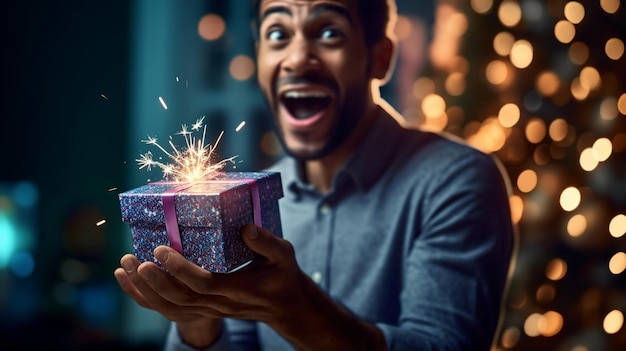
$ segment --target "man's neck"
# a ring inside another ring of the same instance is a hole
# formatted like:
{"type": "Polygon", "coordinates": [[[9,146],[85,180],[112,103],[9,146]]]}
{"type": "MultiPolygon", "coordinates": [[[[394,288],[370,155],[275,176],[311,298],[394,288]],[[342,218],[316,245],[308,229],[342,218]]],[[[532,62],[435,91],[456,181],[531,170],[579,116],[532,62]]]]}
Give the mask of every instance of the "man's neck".
{"type": "Polygon", "coordinates": [[[333,180],[340,168],[345,164],[356,148],[360,145],[368,131],[370,130],[375,118],[380,112],[378,105],[368,109],[367,113],[360,122],[358,126],[345,142],[332,152],[321,159],[306,161],[303,169],[306,181],[311,184],[321,193],[327,193],[331,188],[333,180]]]}

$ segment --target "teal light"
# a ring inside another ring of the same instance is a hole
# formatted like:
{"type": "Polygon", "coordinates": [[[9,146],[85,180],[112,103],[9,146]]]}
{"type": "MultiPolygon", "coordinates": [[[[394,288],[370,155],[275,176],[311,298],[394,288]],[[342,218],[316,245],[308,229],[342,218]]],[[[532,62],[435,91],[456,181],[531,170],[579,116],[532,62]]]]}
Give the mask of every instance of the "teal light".
{"type": "Polygon", "coordinates": [[[24,181],[16,184],[13,190],[13,197],[15,202],[17,206],[25,209],[29,209],[34,207],[37,203],[39,197],[38,190],[35,184],[29,181],[24,181]]]}
{"type": "Polygon", "coordinates": [[[15,249],[16,243],[16,235],[17,231],[13,222],[9,216],[4,212],[0,211],[0,269],[5,268],[8,264],[15,249]]]}
{"type": "Polygon", "coordinates": [[[33,273],[35,264],[34,257],[28,252],[22,251],[14,254],[14,255],[11,261],[11,269],[16,276],[24,278],[29,276],[33,273]]]}

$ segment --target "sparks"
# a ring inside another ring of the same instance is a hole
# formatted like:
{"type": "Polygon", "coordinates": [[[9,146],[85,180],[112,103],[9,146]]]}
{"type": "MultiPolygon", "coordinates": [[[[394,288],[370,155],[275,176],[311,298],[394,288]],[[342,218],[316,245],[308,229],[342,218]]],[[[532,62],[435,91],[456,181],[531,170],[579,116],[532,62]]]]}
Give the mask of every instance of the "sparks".
{"type": "Polygon", "coordinates": [[[96,223],[96,226],[100,226],[106,223],[106,220],[104,219],[101,220],[96,223]]]}
{"type": "Polygon", "coordinates": [[[246,122],[244,121],[243,121],[236,127],[235,131],[238,132],[245,126],[246,122]]]}
{"type": "Polygon", "coordinates": [[[112,187],[110,188],[106,191],[111,192],[116,191],[118,188],[119,187],[112,187]]]}
{"type": "Polygon", "coordinates": [[[173,142],[171,136],[168,142],[172,151],[168,151],[159,144],[157,138],[149,136],[147,140],[142,140],[143,143],[155,146],[171,159],[174,163],[167,163],[156,161],[150,151],[140,155],[140,158],[135,160],[139,165],[140,169],[146,168],[149,172],[154,166],[162,169],[164,179],[179,181],[194,181],[211,178],[229,162],[234,163],[235,156],[213,163],[215,159],[215,151],[224,133],[223,130],[213,145],[205,143],[206,135],[206,126],[203,124],[204,116],[194,123],[190,130],[184,123],[181,127],[181,130],[175,134],[184,137],[185,145],[185,149],[179,150],[173,142]],[[192,132],[202,130],[202,137],[198,139],[194,136],[192,132]]]}
{"type": "Polygon", "coordinates": [[[168,107],[167,106],[165,102],[162,97],[158,96],[160,97],[158,98],[162,106],[166,111],[168,107]]]}
{"type": "Polygon", "coordinates": [[[108,100],[108,97],[104,94],[100,94],[100,95],[103,99],[108,100]]]}

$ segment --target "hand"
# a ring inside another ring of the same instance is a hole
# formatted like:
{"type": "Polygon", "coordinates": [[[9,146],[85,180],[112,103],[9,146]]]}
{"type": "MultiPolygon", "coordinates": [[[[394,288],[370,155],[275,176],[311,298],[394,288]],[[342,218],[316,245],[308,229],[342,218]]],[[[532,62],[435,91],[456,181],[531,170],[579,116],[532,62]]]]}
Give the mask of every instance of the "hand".
{"type": "Polygon", "coordinates": [[[151,262],[139,263],[133,255],[125,255],[120,262],[125,269],[119,268],[114,272],[122,289],[140,305],[157,311],[170,320],[177,322],[180,334],[185,342],[196,347],[204,347],[212,343],[219,334],[221,318],[227,317],[265,322],[297,348],[303,350],[335,349],[350,350],[385,350],[384,339],[378,328],[362,321],[334,302],[297,266],[294,250],[290,243],[257,226],[247,224],[242,231],[242,238],[256,256],[252,263],[238,271],[228,274],[211,273],[190,262],[176,251],[166,246],[160,246],[155,249],[155,256],[168,272],[151,262]]]}
{"type": "Polygon", "coordinates": [[[190,342],[185,336],[186,331],[204,329],[204,334],[213,337],[193,344],[209,344],[219,333],[220,327],[219,318],[228,317],[258,320],[273,324],[289,319],[289,311],[303,295],[298,288],[302,285],[297,282],[306,277],[297,266],[294,253],[291,244],[256,226],[250,225],[243,228],[242,235],[244,242],[257,254],[254,262],[241,270],[230,274],[221,274],[211,273],[190,262],[177,252],[166,246],[160,246],[155,251],[155,256],[169,273],[152,262],[139,263],[136,257],[129,254],[122,257],[121,262],[123,268],[118,268],[114,274],[121,288],[141,306],[157,311],[168,319],[177,323],[185,342],[190,342]],[[214,333],[208,333],[208,328],[214,329],[214,333]]]}

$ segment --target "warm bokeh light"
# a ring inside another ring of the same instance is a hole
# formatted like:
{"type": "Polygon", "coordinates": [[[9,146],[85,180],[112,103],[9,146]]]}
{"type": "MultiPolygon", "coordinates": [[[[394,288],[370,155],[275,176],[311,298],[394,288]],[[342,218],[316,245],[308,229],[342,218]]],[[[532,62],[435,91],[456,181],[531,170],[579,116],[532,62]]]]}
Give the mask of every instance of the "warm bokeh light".
{"type": "Polygon", "coordinates": [[[556,23],[554,30],[554,34],[557,40],[562,43],[566,44],[571,42],[574,38],[576,34],[576,30],[573,24],[566,20],[561,20],[556,23]]]}
{"type": "Polygon", "coordinates": [[[511,214],[512,222],[515,224],[519,223],[522,217],[524,210],[524,203],[523,199],[519,196],[515,195],[512,195],[509,199],[511,214]]]}
{"type": "Polygon", "coordinates": [[[209,41],[213,41],[219,39],[224,33],[226,29],[226,25],[224,19],[220,16],[216,14],[208,14],[203,16],[200,20],[198,24],[198,33],[200,36],[202,38],[209,41]]]}
{"type": "Polygon", "coordinates": [[[626,93],[622,93],[624,94],[621,94],[618,100],[617,105],[618,110],[622,115],[626,115],[626,93]]]}
{"type": "Polygon", "coordinates": [[[598,166],[599,162],[595,156],[592,148],[585,148],[581,153],[579,159],[579,164],[583,170],[587,171],[588,172],[593,171],[598,166]]]}
{"type": "Polygon", "coordinates": [[[533,46],[529,41],[525,40],[517,40],[513,45],[511,49],[510,56],[511,63],[516,67],[521,69],[526,68],[532,63],[533,59],[533,46]]]}
{"type": "Polygon", "coordinates": [[[626,215],[622,214],[617,214],[619,215],[614,216],[609,223],[609,232],[612,237],[616,238],[620,238],[626,234],[626,215]]]}
{"type": "Polygon", "coordinates": [[[231,75],[234,79],[243,81],[249,79],[254,75],[255,69],[255,65],[253,60],[248,56],[240,55],[233,58],[230,63],[229,67],[229,71],[231,75]]]}
{"type": "Polygon", "coordinates": [[[500,21],[504,26],[509,27],[515,27],[520,21],[522,17],[522,11],[520,6],[517,2],[510,0],[504,0],[500,5],[498,9],[498,17],[500,21]]]}
{"type": "Polygon", "coordinates": [[[557,118],[551,122],[548,129],[548,133],[551,139],[556,142],[560,142],[566,138],[569,129],[568,124],[565,119],[561,118],[557,118]]]}
{"type": "Polygon", "coordinates": [[[547,304],[553,301],[556,295],[556,291],[555,286],[549,283],[545,283],[540,286],[537,290],[536,294],[536,298],[537,302],[543,304],[547,304]]]}
{"type": "Polygon", "coordinates": [[[620,6],[620,0],[600,0],[600,4],[602,8],[605,12],[609,14],[613,14],[616,13],[620,6]]]}
{"type": "Polygon", "coordinates": [[[520,173],[517,179],[517,186],[520,191],[524,193],[527,193],[531,191],[536,187],[538,178],[536,172],[530,169],[526,169],[520,173]]]}
{"type": "Polygon", "coordinates": [[[489,63],[486,68],[486,77],[489,82],[494,85],[500,85],[504,83],[507,79],[509,74],[507,65],[503,62],[498,60],[494,60],[489,63]]]}
{"type": "Polygon", "coordinates": [[[468,137],[467,142],[471,145],[480,150],[487,153],[495,152],[501,149],[505,144],[507,135],[504,129],[500,124],[495,117],[489,117],[483,122],[476,133],[468,137]]]}
{"type": "Polygon", "coordinates": [[[605,317],[603,321],[603,327],[604,331],[608,334],[614,334],[618,332],[623,326],[624,321],[624,317],[623,313],[619,310],[613,310],[608,313],[605,317]]]}
{"type": "Polygon", "coordinates": [[[568,52],[568,56],[570,60],[575,64],[579,65],[583,65],[588,60],[589,56],[589,47],[585,43],[581,42],[575,42],[570,45],[568,52]]]}
{"type": "Polygon", "coordinates": [[[468,26],[468,21],[466,16],[463,12],[455,11],[448,15],[443,25],[448,29],[450,35],[455,37],[459,37],[466,33],[468,26]]]}
{"type": "Polygon", "coordinates": [[[618,100],[613,97],[606,97],[601,102],[599,111],[600,113],[600,117],[604,120],[608,121],[609,120],[613,120],[617,117],[619,112],[618,107],[618,100]]]}
{"type": "Polygon", "coordinates": [[[421,108],[422,112],[426,118],[434,119],[439,117],[445,113],[446,107],[446,103],[444,99],[440,95],[434,94],[426,95],[422,101],[421,108]]]}
{"type": "Polygon", "coordinates": [[[528,336],[532,337],[536,337],[540,335],[539,326],[538,328],[542,315],[539,313],[531,313],[526,319],[524,323],[524,331],[528,336]]]}
{"type": "MultiPolygon", "coordinates": [[[[520,239],[521,249],[543,248],[526,254],[518,263],[519,278],[506,305],[510,312],[494,351],[560,349],[564,351],[588,351],[603,349],[622,349],[624,327],[620,325],[620,338],[604,339],[600,336],[577,338],[588,327],[601,331],[606,305],[620,303],[622,288],[614,283],[626,273],[626,253],[620,240],[626,235],[626,214],[623,208],[623,165],[626,152],[626,94],[623,77],[624,37],[621,30],[624,2],[617,0],[599,0],[600,4],[578,0],[546,1],[501,0],[470,0],[471,10],[490,17],[468,16],[469,21],[488,19],[491,24],[484,27],[470,21],[470,29],[477,29],[449,62],[463,62],[463,71],[452,63],[431,80],[418,101],[431,94],[440,95],[447,105],[458,107],[462,118],[454,118],[448,113],[447,131],[456,133],[477,149],[496,154],[508,165],[514,193],[509,199],[512,221],[522,229],[520,239]],[[473,110],[462,106],[469,100],[473,110]],[[476,38],[481,38],[479,50],[476,38]]],[[[424,118],[425,122],[435,123],[436,119],[424,118]]],[[[608,330],[617,330],[614,322],[608,330]]],[[[457,9],[466,7],[456,2],[457,9]]]]}
{"type": "Polygon", "coordinates": [[[609,262],[609,269],[612,274],[617,275],[623,273],[626,268],[626,253],[622,252],[619,252],[614,255],[611,258],[609,262]]]}
{"type": "Polygon", "coordinates": [[[472,10],[479,14],[485,14],[491,11],[493,4],[493,0],[471,0],[470,3],[472,10]]]}
{"type": "Polygon", "coordinates": [[[511,326],[507,328],[502,332],[501,340],[501,344],[506,348],[512,348],[519,342],[520,336],[520,331],[517,327],[513,326],[511,326]]]}
{"type": "Polygon", "coordinates": [[[572,237],[578,237],[582,235],[585,231],[587,227],[587,221],[586,217],[581,214],[577,214],[572,216],[567,223],[567,227],[566,229],[568,234],[572,237]]]}
{"type": "Polygon", "coordinates": [[[537,327],[540,334],[545,337],[550,337],[555,335],[559,333],[563,326],[563,318],[561,314],[555,311],[548,311],[542,315],[538,322],[538,326],[537,327]]]}
{"type": "Polygon", "coordinates": [[[584,6],[580,3],[576,1],[570,1],[565,5],[564,10],[564,14],[566,19],[570,22],[574,24],[578,24],[582,21],[585,16],[585,10],[584,6]]]}
{"type": "Polygon", "coordinates": [[[538,75],[536,79],[535,86],[538,92],[542,95],[548,97],[556,94],[559,88],[560,84],[560,80],[556,74],[552,71],[544,71],[538,75]]]}
{"type": "Polygon", "coordinates": [[[521,114],[520,108],[516,104],[512,103],[508,103],[503,105],[500,109],[498,113],[498,121],[503,127],[510,128],[516,125],[519,120],[520,120],[521,114]]]}
{"type": "Polygon", "coordinates": [[[599,73],[596,68],[591,66],[587,66],[582,69],[579,75],[580,79],[580,83],[584,89],[589,90],[594,90],[598,88],[601,84],[601,78],[599,73]]]}
{"type": "Polygon", "coordinates": [[[493,44],[494,51],[500,56],[505,57],[509,55],[512,47],[515,42],[515,38],[511,33],[503,31],[499,33],[494,37],[493,44]]]}
{"type": "Polygon", "coordinates": [[[545,123],[542,119],[538,118],[533,118],[528,121],[525,130],[525,135],[528,141],[534,144],[541,142],[545,138],[546,134],[546,127],[545,123]]]}
{"type": "Polygon", "coordinates": [[[410,21],[407,17],[402,15],[398,15],[397,20],[396,18],[395,31],[396,37],[398,41],[403,41],[410,37],[411,37],[412,26],[410,21]]]}
{"type": "Polygon", "coordinates": [[[560,280],[566,276],[567,270],[567,264],[564,260],[559,258],[555,258],[548,263],[546,267],[546,277],[552,281],[556,281],[560,280]]]}
{"type": "Polygon", "coordinates": [[[606,42],[605,47],[605,52],[607,56],[608,57],[613,60],[618,60],[623,56],[625,48],[624,47],[624,43],[621,39],[617,38],[611,38],[606,42]]]}
{"type": "Polygon", "coordinates": [[[593,145],[592,149],[594,157],[600,162],[604,162],[611,156],[612,152],[612,145],[611,141],[607,138],[603,137],[596,140],[593,145]]]}
{"type": "Polygon", "coordinates": [[[464,93],[466,88],[466,84],[465,75],[459,72],[454,72],[449,75],[445,82],[445,88],[446,92],[452,96],[459,96],[464,93]]]}
{"type": "Polygon", "coordinates": [[[559,202],[563,210],[570,212],[576,209],[580,205],[582,197],[580,190],[575,187],[568,187],[562,191],[559,200],[559,202]]]}
{"type": "Polygon", "coordinates": [[[421,77],[414,82],[413,87],[413,94],[418,100],[422,100],[426,96],[435,92],[435,85],[433,80],[427,77],[421,77]]]}
{"type": "Polygon", "coordinates": [[[572,95],[576,100],[581,101],[585,100],[589,95],[590,91],[589,87],[588,89],[588,84],[584,84],[582,83],[580,78],[578,77],[574,79],[573,79],[570,86],[570,91],[572,95]]]}

